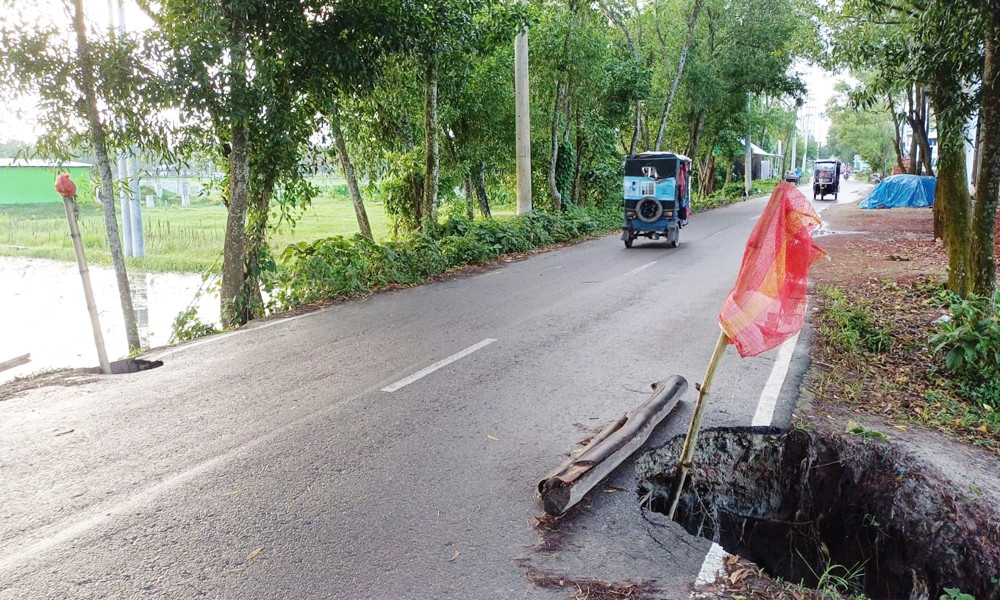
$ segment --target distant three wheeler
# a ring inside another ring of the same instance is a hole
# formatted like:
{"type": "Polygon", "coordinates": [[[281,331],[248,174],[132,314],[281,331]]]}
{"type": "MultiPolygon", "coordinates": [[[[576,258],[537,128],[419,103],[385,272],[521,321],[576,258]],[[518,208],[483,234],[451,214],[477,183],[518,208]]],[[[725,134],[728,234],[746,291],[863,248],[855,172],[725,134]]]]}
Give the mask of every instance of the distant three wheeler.
{"type": "Polygon", "coordinates": [[[624,219],[621,238],[626,248],[631,248],[635,239],[640,236],[655,240],[665,238],[671,247],[677,247],[679,240],[679,230],[688,223],[690,200],[691,159],[685,156],[668,152],[644,152],[626,158],[624,182],[624,219]]]}
{"type": "Polygon", "coordinates": [[[837,201],[841,174],[841,165],[840,161],[833,159],[817,160],[814,164],[813,190],[814,196],[813,200],[819,199],[824,200],[826,195],[833,195],[834,201],[837,201]]]}

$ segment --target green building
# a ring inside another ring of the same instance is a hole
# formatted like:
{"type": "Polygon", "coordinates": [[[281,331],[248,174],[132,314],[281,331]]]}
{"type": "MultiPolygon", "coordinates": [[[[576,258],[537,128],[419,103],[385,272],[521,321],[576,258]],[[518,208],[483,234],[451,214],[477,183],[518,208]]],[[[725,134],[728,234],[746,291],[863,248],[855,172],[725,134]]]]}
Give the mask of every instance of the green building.
{"type": "Polygon", "coordinates": [[[77,162],[55,163],[57,162],[35,159],[22,159],[0,158],[0,205],[50,203],[63,201],[54,188],[54,183],[58,173],[67,172],[77,187],[78,197],[82,200],[91,198],[91,165],[77,162]]]}

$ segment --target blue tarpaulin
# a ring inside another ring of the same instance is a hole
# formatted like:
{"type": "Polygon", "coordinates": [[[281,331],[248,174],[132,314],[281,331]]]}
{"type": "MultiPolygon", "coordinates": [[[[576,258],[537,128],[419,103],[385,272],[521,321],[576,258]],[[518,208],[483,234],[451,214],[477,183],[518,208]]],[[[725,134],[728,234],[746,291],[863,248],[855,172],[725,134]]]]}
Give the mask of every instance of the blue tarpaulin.
{"type": "Polygon", "coordinates": [[[892,208],[901,207],[928,207],[933,206],[936,184],[936,178],[929,176],[921,176],[901,174],[892,176],[879,183],[869,196],[859,204],[859,208],[864,209],[892,208]]]}

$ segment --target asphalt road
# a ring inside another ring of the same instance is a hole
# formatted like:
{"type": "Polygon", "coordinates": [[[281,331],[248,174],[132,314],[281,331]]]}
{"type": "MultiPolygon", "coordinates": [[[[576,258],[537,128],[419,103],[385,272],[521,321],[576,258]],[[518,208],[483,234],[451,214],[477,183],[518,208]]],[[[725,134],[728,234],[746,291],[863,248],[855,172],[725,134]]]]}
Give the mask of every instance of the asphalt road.
{"type": "MultiPolygon", "coordinates": [[[[693,216],[676,249],[641,239],[628,251],[616,235],[514,261],[481,274],[390,293],[152,353],[165,367],[132,375],[102,377],[84,385],[39,389],[0,404],[0,598],[567,598],[572,590],[535,588],[524,576],[526,566],[563,577],[653,581],[663,598],[687,598],[709,545],[674,526],[644,519],[638,508],[631,460],[614,472],[607,485],[624,491],[592,494],[565,518],[566,542],[558,551],[536,551],[534,486],[577,442],[646,398],[649,384],[673,373],[685,376],[691,385],[681,404],[649,441],[652,447],[682,432],[718,332],[716,315],[735,277],[747,237],[763,207],[764,198],[693,216]],[[399,388],[409,377],[465,349],[468,354],[399,388]]],[[[748,425],[778,352],[742,361],[731,348],[720,365],[705,426],[748,425]]],[[[803,337],[778,400],[774,424],[787,424],[802,371],[803,337]]],[[[841,201],[861,186],[847,181],[841,201]]]]}

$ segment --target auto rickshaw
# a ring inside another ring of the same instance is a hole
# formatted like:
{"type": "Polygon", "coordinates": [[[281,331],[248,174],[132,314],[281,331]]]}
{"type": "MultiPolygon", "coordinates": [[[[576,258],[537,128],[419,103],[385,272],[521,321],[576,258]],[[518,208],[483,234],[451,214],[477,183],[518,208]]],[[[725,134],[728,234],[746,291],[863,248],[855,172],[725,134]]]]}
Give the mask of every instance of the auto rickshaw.
{"type": "Polygon", "coordinates": [[[655,240],[665,238],[671,247],[677,247],[679,240],[679,230],[688,223],[690,200],[691,159],[685,156],[668,152],[644,152],[626,158],[624,170],[624,219],[621,238],[627,248],[631,248],[635,239],[640,236],[655,240]]]}
{"type": "Polygon", "coordinates": [[[839,160],[833,159],[817,160],[814,164],[813,190],[814,196],[813,200],[816,200],[818,195],[820,200],[824,200],[826,195],[832,194],[834,201],[837,201],[841,174],[841,164],[839,160]]]}

